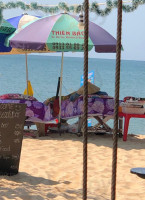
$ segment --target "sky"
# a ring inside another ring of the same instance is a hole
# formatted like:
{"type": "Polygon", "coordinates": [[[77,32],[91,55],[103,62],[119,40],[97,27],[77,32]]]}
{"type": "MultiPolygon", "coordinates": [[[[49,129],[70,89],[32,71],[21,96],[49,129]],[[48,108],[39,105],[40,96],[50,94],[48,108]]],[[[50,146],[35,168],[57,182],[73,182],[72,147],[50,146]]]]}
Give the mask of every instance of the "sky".
{"type": "MultiPolygon", "coordinates": [[[[121,52],[121,56],[122,60],[136,60],[145,61],[145,28],[144,24],[145,16],[145,5],[140,5],[134,12],[128,13],[123,12],[122,31],[122,44],[124,49],[125,50],[121,52]]],[[[108,16],[104,17],[100,17],[92,13],[89,14],[89,20],[97,24],[103,28],[110,33],[113,37],[117,38],[117,9],[114,9],[108,16]]],[[[60,2],[64,2],[69,4],[79,4],[83,3],[83,0],[21,0],[26,3],[35,2],[36,2],[40,4],[56,5],[60,2]]],[[[116,54],[112,53],[96,53],[93,48],[89,53],[89,57],[94,58],[114,59],[116,58],[116,54]]],[[[3,11],[3,17],[6,19],[22,14],[24,11],[20,9],[13,9],[9,10],[9,9],[3,11]]],[[[44,16],[46,14],[40,11],[27,11],[28,14],[36,15],[40,15],[44,16]]],[[[66,56],[81,57],[83,56],[83,53],[66,53],[66,56]]],[[[96,2],[101,3],[106,1],[104,0],[90,0],[89,3],[96,2]]],[[[3,0],[3,2],[11,2],[13,1],[11,0],[3,0]]],[[[14,3],[16,1],[14,0],[13,0],[14,3]]],[[[104,8],[104,6],[101,7],[104,8]]],[[[56,54],[51,54],[54,55],[56,54]]]]}

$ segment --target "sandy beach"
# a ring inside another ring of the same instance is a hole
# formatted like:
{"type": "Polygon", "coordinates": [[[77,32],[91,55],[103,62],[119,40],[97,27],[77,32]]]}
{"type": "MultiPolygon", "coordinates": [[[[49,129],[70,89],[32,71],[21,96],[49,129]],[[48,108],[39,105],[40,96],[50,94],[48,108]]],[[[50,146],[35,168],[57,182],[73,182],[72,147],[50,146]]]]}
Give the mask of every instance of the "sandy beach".
{"type": "MultiPolygon", "coordinates": [[[[0,200],[45,200],[49,199],[58,200],[70,200],[68,199],[78,200],[82,200],[82,147],[82,137],[78,137],[73,134],[63,134],[60,136],[57,132],[44,137],[31,138],[29,137],[24,137],[22,147],[19,171],[18,175],[10,176],[1,176],[0,187],[0,200]]],[[[135,175],[130,173],[130,169],[136,167],[145,167],[145,136],[134,136],[129,135],[127,142],[123,142],[122,138],[119,138],[118,143],[118,157],[117,180],[117,200],[145,200],[145,180],[135,175]]],[[[112,143],[113,145],[112,135],[100,135],[90,134],[88,141],[88,200],[111,200],[111,181],[112,159],[112,143]]]]}

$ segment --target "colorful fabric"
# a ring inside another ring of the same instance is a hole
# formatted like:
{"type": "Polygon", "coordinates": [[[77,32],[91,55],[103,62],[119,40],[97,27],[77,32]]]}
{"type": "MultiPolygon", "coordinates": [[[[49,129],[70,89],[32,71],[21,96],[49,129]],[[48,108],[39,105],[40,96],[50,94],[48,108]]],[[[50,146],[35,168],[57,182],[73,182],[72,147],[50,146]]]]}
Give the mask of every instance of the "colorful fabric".
{"type": "Polygon", "coordinates": [[[44,120],[45,112],[45,107],[43,103],[37,101],[29,100],[22,99],[20,100],[4,99],[0,99],[0,103],[20,103],[25,104],[27,105],[26,109],[26,113],[25,116],[30,118],[33,117],[37,118],[41,120],[44,120]]]}
{"type": "MultiPolygon", "coordinates": [[[[96,95],[89,95],[88,98],[88,115],[91,116],[99,114],[104,115],[112,115],[114,111],[114,99],[112,98],[101,98],[96,95]]],[[[64,118],[69,118],[82,115],[83,113],[83,96],[81,96],[74,102],[73,102],[69,100],[63,101],[62,104],[61,117],[64,118]]]]}
{"type": "MultiPolygon", "coordinates": [[[[52,109],[48,103],[48,106],[47,106],[42,103],[38,101],[29,100],[25,99],[15,100],[17,99],[11,100],[13,99],[0,99],[0,103],[23,103],[27,105],[26,110],[26,116],[30,118],[28,119],[31,121],[37,121],[35,120],[44,121],[50,121],[56,119],[56,117],[54,118],[52,114],[52,109]]],[[[100,115],[104,116],[105,115],[113,115],[114,111],[114,99],[112,98],[107,97],[105,98],[101,98],[96,95],[89,95],[88,98],[88,116],[100,115]]],[[[83,96],[80,96],[77,100],[73,102],[68,99],[63,101],[62,100],[61,109],[61,118],[66,119],[77,117],[81,116],[83,113],[83,96]]]]}
{"type": "Polygon", "coordinates": [[[37,101],[37,99],[32,96],[25,95],[17,93],[18,94],[14,93],[10,93],[12,94],[8,94],[0,95],[0,99],[8,99],[17,100],[15,99],[20,100],[21,99],[26,100],[30,100],[37,101]]]}

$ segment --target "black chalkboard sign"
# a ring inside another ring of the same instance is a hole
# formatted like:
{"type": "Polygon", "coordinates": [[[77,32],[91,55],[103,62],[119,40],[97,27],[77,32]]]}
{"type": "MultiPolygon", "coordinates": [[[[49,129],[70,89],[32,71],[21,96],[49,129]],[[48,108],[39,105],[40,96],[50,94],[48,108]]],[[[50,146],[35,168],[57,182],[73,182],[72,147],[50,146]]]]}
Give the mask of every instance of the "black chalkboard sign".
{"type": "Polygon", "coordinates": [[[26,104],[4,103],[0,103],[0,175],[13,175],[18,173],[19,165],[21,150],[23,135],[25,116],[26,104]]]}

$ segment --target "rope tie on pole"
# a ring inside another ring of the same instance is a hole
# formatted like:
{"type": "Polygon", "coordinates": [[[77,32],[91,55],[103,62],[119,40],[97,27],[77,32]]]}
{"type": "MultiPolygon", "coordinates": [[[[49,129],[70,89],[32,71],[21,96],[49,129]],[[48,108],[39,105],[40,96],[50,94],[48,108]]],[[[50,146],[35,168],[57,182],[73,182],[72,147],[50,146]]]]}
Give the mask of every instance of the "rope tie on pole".
{"type": "Polygon", "coordinates": [[[116,182],[117,164],[117,146],[118,140],[117,136],[118,130],[118,116],[119,98],[120,80],[120,69],[121,51],[121,42],[122,24],[122,0],[118,0],[118,11],[117,28],[117,39],[116,56],[116,66],[115,83],[115,98],[114,115],[114,121],[113,138],[113,148],[112,165],[112,177],[111,194],[111,200],[115,200],[116,198],[116,182]]]}
{"type": "Polygon", "coordinates": [[[87,127],[88,103],[88,27],[89,21],[88,23],[89,17],[89,0],[85,0],[84,3],[84,7],[85,15],[84,20],[85,24],[84,29],[84,95],[83,93],[84,108],[83,121],[84,119],[83,128],[83,200],[86,200],[87,198],[87,138],[88,140],[87,131],[87,127]]]}

